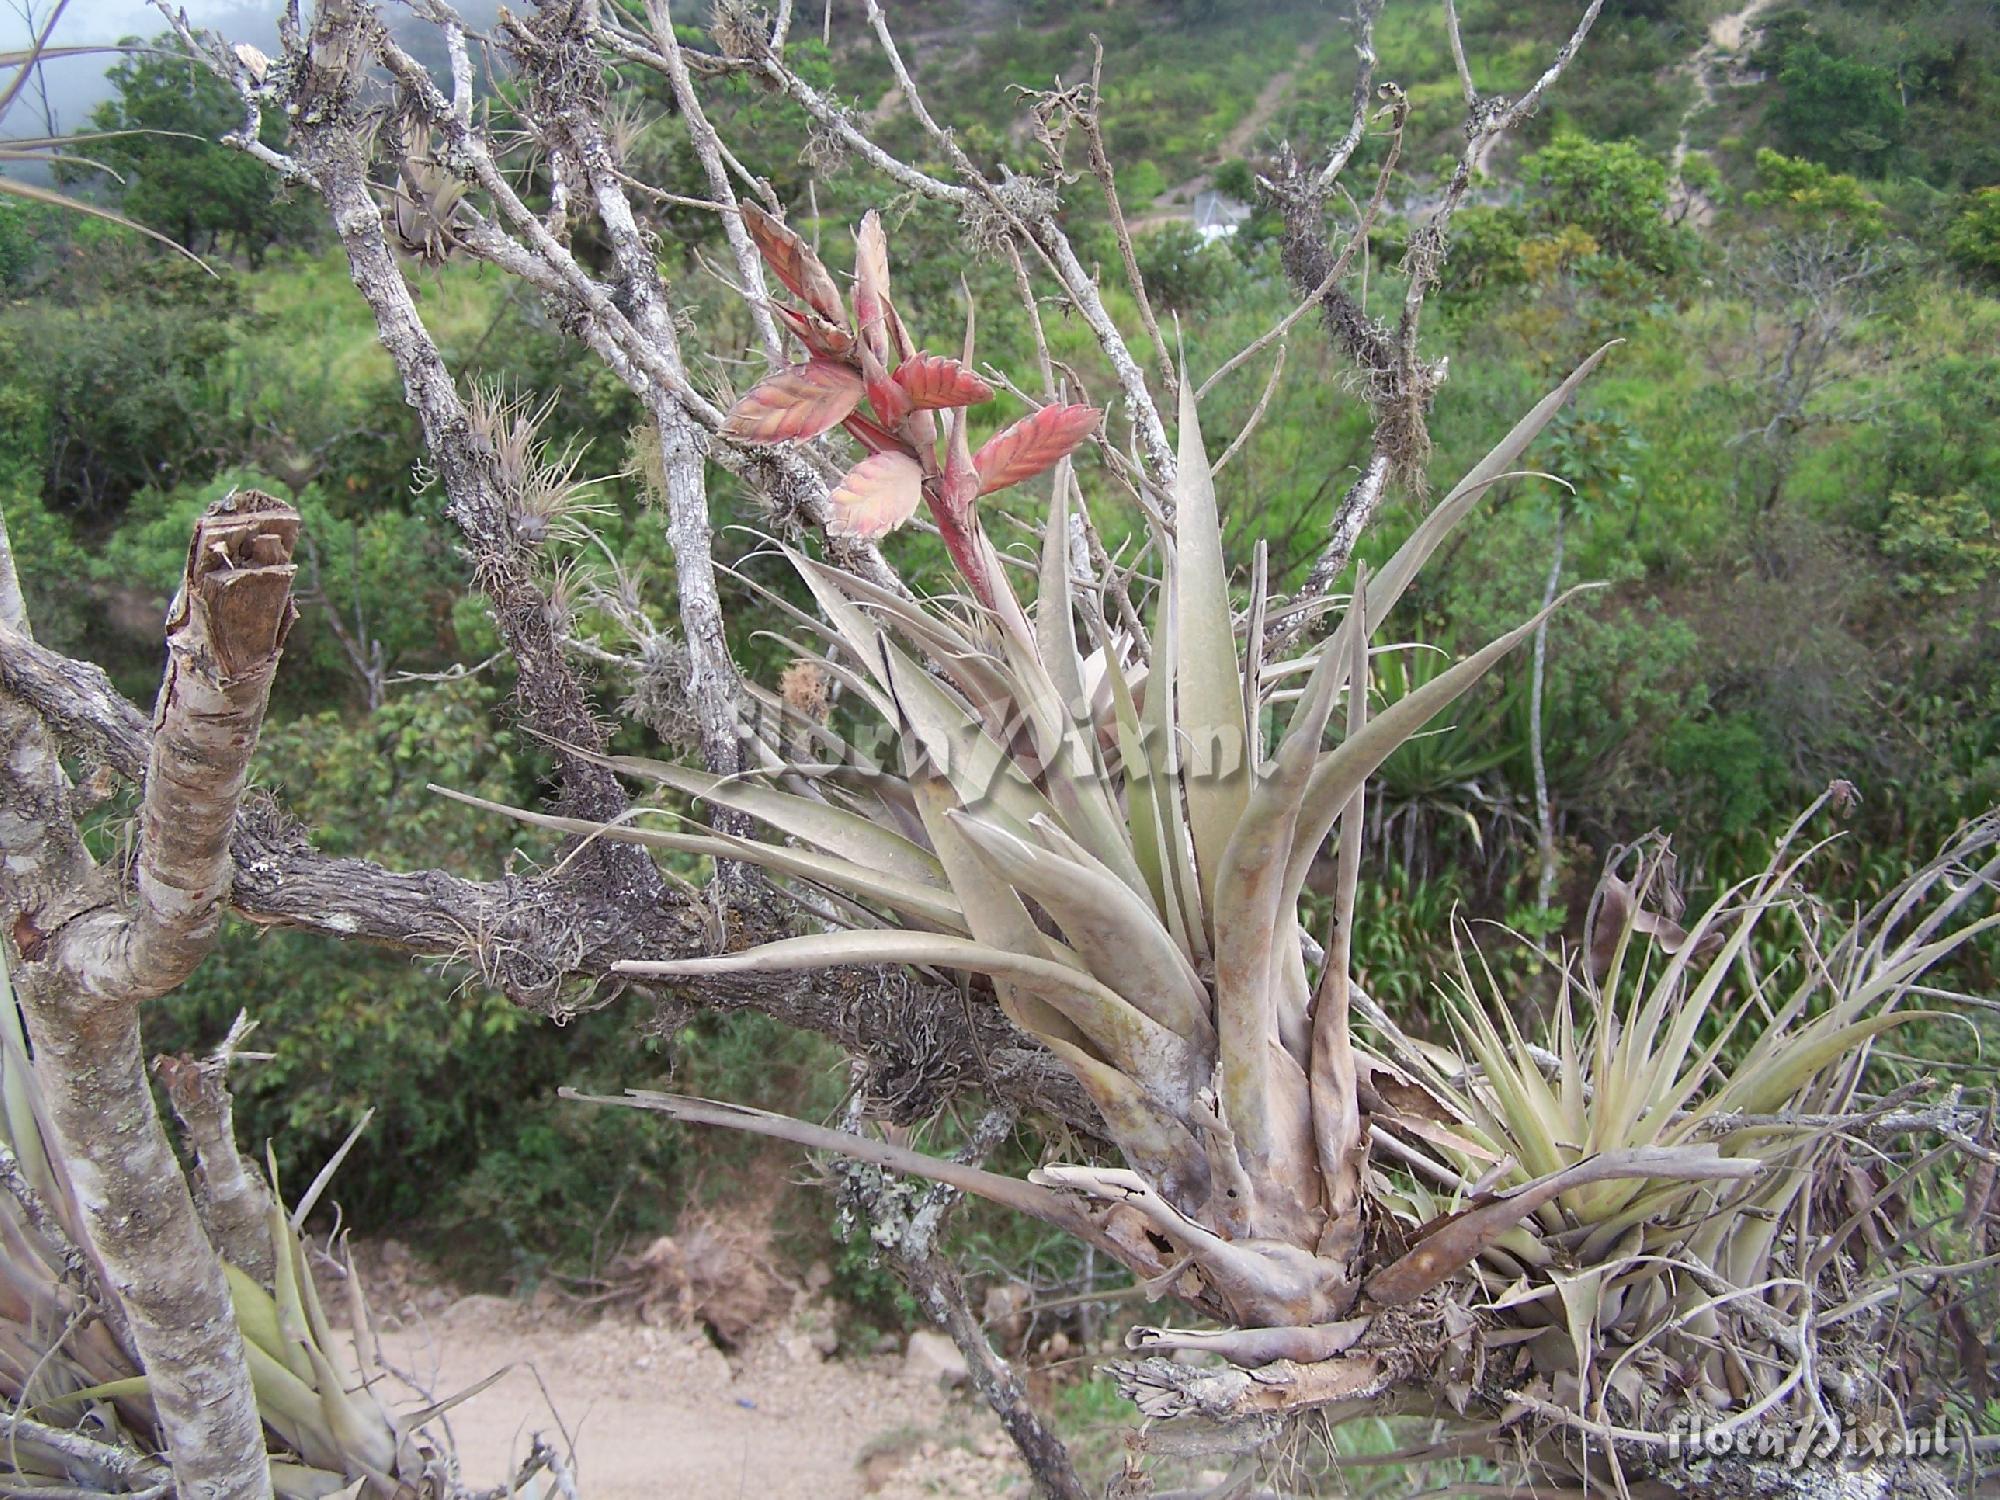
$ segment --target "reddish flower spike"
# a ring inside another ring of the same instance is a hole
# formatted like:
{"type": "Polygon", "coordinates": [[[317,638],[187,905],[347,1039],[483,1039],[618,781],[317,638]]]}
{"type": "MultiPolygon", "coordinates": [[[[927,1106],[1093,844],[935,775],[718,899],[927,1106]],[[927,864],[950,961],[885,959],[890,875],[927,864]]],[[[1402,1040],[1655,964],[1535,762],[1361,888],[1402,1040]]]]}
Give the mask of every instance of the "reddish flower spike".
{"type": "Polygon", "coordinates": [[[1057,406],[1051,405],[1001,431],[979,449],[971,461],[979,476],[979,494],[987,494],[1021,482],[1053,466],[1082,443],[1096,427],[1102,415],[1093,407],[1078,405],[1057,406]]]}
{"type": "Polygon", "coordinates": [[[850,414],[842,423],[843,428],[871,453],[887,451],[906,451],[906,445],[894,435],[867,417],[856,412],[850,414]]]}
{"type": "Polygon", "coordinates": [[[851,414],[863,395],[862,377],[849,366],[816,358],[805,364],[789,367],[765,379],[742,397],[729,412],[720,430],[724,436],[746,442],[761,443],[810,439],[829,430],[851,414]]]}
{"type": "Polygon", "coordinates": [[[969,448],[966,413],[961,407],[950,411],[946,419],[946,455],[940,488],[941,510],[939,521],[942,528],[948,521],[954,526],[963,526],[979,493],[979,476],[969,448]]]}
{"type": "Polygon", "coordinates": [[[990,400],[994,393],[991,386],[956,360],[931,354],[921,354],[899,366],[894,377],[916,409],[942,409],[969,406],[990,400]]]}
{"type": "Polygon", "coordinates": [[[886,427],[896,429],[911,412],[913,404],[903,386],[890,376],[877,356],[864,341],[862,353],[862,372],[867,397],[878,420],[886,427]]]}
{"type": "Polygon", "coordinates": [[[853,298],[856,325],[863,344],[885,368],[893,363],[891,340],[885,321],[889,284],[889,271],[886,240],[877,212],[871,210],[866,214],[858,231],[853,298]]]}

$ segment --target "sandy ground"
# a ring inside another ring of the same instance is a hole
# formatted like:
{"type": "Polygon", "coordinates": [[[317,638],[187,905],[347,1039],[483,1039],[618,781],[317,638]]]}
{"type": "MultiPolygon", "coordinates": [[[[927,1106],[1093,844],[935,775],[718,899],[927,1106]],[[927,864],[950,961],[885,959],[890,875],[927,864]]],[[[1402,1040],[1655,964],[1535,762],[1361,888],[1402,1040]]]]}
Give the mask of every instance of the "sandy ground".
{"type": "Polygon", "coordinates": [[[470,1296],[428,1313],[411,1308],[381,1329],[384,1361],[442,1399],[505,1367],[506,1375],[446,1415],[467,1482],[475,1486],[503,1484],[538,1431],[573,1450],[582,1500],[647,1500],[684,1496],[710,1500],[848,1500],[852,1497],[1004,1496],[1028,1494],[1024,1473],[995,1420],[974,1399],[904,1371],[902,1358],[822,1359],[805,1329],[780,1327],[758,1334],[736,1356],[725,1356],[704,1333],[651,1327],[619,1314],[593,1319],[486,1296],[470,1296]]]}

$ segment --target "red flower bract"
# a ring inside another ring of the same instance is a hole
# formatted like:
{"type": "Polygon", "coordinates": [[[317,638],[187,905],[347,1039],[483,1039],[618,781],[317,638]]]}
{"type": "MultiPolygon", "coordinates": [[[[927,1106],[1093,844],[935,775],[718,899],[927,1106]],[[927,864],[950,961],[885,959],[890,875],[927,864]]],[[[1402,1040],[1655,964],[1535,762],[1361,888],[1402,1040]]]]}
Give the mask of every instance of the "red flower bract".
{"type": "Polygon", "coordinates": [[[776,372],[745,394],[726,415],[721,431],[724,436],[747,442],[760,443],[810,439],[829,430],[851,414],[863,395],[863,379],[852,367],[829,360],[817,359],[776,372]]]}
{"type": "Polygon", "coordinates": [[[872,455],[851,469],[829,497],[831,513],[826,527],[832,535],[855,540],[875,540],[902,525],[913,514],[922,497],[923,471],[917,461],[900,452],[886,451],[872,455]]]}
{"type": "Polygon", "coordinates": [[[1051,405],[1006,428],[981,447],[972,457],[982,495],[1022,482],[1046,470],[1076,449],[1097,426],[1101,413],[1094,407],[1078,405],[1051,405]]]}

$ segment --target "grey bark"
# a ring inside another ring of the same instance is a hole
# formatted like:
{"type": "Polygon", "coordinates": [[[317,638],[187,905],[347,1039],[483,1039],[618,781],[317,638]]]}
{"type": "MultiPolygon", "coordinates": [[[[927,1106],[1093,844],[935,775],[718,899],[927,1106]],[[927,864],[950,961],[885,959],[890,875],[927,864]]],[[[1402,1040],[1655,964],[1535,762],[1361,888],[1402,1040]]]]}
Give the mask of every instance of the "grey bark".
{"type": "Polygon", "coordinates": [[[169,1103],[180,1120],[196,1156],[197,1209],[212,1244],[231,1263],[269,1289],[274,1284],[277,1250],[270,1233],[271,1194],[261,1175],[243,1161],[234,1134],[233,1104],[227,1085],[227,1070],[239,1045],[253,1027],[241,1013],[225,1040],[207,1059],[156,1057],[153,1069],[165,1085],[169,1103]]]}
{"type": "MultiPolygon", "coordinates": [[[[620,962],[707,951],[713,914],[677,893],[652,905],[620,901],[571,881],[518,877],[476,882],[433,870],[400,872],[366,860],[328,857],[313,848],[305,831],[266,798],[247,800],[235,827],[232,905],[247,920],[461,962],[525,1007],[554,1012],[566,981],[608,977],[620,962]]],[[[964,1086],[984,1089],[1024,1110],[1046,1111],[1087,1136],[1099,1136],[1102,1121],[1062,1064],[988,1007],[968,1005],[956,990],[895,975],[865,974],[842,979],[808,975],[789,980],[720,978],[681,987],[691,1001],[717,1009],[754,1009],[871,1058],[871,1093],[891,1118],[906,1122],[964,1086]]],[[[112,770],[136,778],[151,750],[145,717],[118,694],[98,667],[64,657],[0,625],[0,685],[29,705],[67,740],[102,757],[112,770]]]]}
{"type": "MultiPolygon", "coordinates": [[[[220,1258],[206,1237],[150,1091],[141,1050],[140,1006],[184,982],[215,941],[232,880],[232,828],[283,644],[293,619],[291,555],[299,524],[294,510],[267,496],[245,491],[215,503],[197,525],[182,585],[168,619],[168,663],[148,747],[135,867],[130,887],[90,857],[72,815],[70,789],[47,724],[17,692],[0,696],[0,773],[5,779],[5,887],[0,902],[18,958],[15,974],[55,1137],[65,1155],[86,1233],[148,1376],[179,1493],[204,1500],[270,1495],[262,1428],[220,1258]]],[[[1,597],[8,640],[26,639],[27,622],[10,569],[1,597]]]]}

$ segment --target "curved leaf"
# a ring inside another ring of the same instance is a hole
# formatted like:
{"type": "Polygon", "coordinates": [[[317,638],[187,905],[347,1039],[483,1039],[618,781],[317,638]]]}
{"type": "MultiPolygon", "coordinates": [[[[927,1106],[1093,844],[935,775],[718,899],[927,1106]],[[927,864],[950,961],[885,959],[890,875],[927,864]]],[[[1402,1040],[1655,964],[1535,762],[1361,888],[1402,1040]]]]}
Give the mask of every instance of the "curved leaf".
{"type": "Polygon", "coordinates": [[[1466,1208],[1423,1227],[1415,1246],[1398,1260],[1374,1274],[1365,1285],[1369,1298],[1380,1306],[1405,1304],[1456,1273],[1532,1212],[1574,1187],[1619,1178],[1663,1178],[1675,1180],[1711,1180],[1752,1177],[1764,1169],[1761,1160],[1721,1157],[1712,1144],[1673,1148],[1639,1148],[1603,1153],[1502,1194],[1476,1199],[1466,1208]]]}
{"type": "Polygon", "coordinates": [[[617,972],[656,978],[689,978],[725,974],[793,972],[845,965],[911,964],[964,971],[1017,982],[1049,1000],[1117,1065],[1135,1059],[1140,1076],[1161,1080],[1187,1049],[1168,1033],[1090,975],[1055,960],[1002,949],[952,935],[887,929],[822,933],[774,941],[734,953],[667,961],[625,961],[615,966],[617,972]]]}
{"type": "Polygon", "coordinates": [[[824,886],[853,898],[889,907],[910,919],[954,931],[964,931],[965,918],[952,893],[815,850],[772,844],[715,833],[689,834],[538,813],[434,784],[430,789],[456,801],[552,831],[708,857],[722,862],[739,861],[824,886]]]}
{"type": "Polygon", "coordinates": [[[1115,875],[1048,850],[960,810],[948,814],[962,833],[1008,882],[1026,892],[1050,915],[1066,940],[1096,976],[1157,1022],[1205,1046],[1212,1037],[1207,994],[1196,972],[1150,906],[1115,875]]]}
{"type": "Polygon", "coordinates": [[[693,798],[744,813],[827,853],[904,880],[942,888],[946,880],[937,858],[892,829],[859,814],[770,786],[757,778],[729,777],[642,757],[588,755],[571,750],[618,772],[660,783],[693,798]]]}

